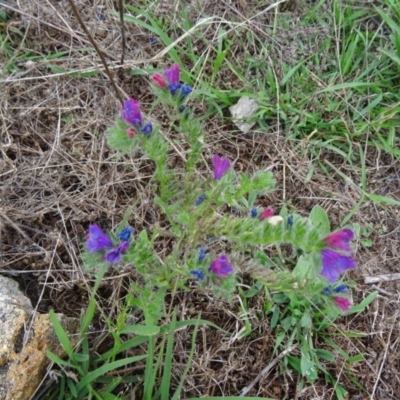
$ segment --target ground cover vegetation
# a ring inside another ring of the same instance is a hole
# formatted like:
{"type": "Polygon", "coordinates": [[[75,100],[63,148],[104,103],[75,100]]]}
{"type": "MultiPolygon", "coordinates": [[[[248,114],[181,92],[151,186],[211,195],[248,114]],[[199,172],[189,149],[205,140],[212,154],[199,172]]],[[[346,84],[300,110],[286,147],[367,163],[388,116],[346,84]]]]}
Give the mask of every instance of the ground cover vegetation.
{"type": "Polygon", "coordinates": [[[17,278],[39,312],[49,312],[59,338],[69,357],[63,360],[49,353],[53,366],[35,397],[52,399],[207,398],[245,396],[276,399],[399,398],[398,325],[398,285],[393,277],[374,285],[364,283],[367,276],[397,273],[399,232],[400,21],[397,1],[283,1],[279,3],[214,1],[133,1],[121,8],[112,2],[37,2],[25,0],[1,9],[2,160],[1,272],[17,278]],[[260,108],[252,120],[256,126],[246,135],[238,130],[227,109],[245,95],[256,100],[260,108]],[[80,346],[73,348],[52,310],[81,318],[80,346]],[[106,59],[106,69],[90,38],[106,59]]]}

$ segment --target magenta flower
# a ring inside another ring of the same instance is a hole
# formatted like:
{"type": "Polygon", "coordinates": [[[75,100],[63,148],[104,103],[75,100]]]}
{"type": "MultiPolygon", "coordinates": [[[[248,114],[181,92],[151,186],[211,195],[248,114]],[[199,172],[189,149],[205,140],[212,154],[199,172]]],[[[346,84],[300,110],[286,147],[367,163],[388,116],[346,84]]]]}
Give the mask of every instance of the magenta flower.
{"type": "Polygon", "coordinates": [[[336,304],[341,310],[345,312],[349,311],[349,310],[351,306],[351,302],[348,298],[342,297],[334,297],[334,300],[336,304]]]}
{"type": "Polygon", "coordinates": [[[161,74],[157,73],[156,73],[154,74],[153,74],[152,78],[155,84],[161,88],[164,89],[168,88],[167,87],[167,85],[165,81],[163,76],[161,74]]]}
{"type": "Polygon", "coordinates": [[[329,249],[325,249],[321,251],[322,257],[322,269],[321,274],[330,282],[336,282],[339,278],[341,274],[345,272],[349,269],[354,269],[356,266],[356,260],[350,257],[329,249]]]}
{"type": "Polygon", "coordinates": [[[89,233],[88,238],[86,242],[87,247],[89,252],[95,252],[100,251],[106,248],[112,247],[112,243],[111,239],[107,236],[97,224],[94,224],[89,226],[89,233]]]}
{"type": "Polygon", "coordinates": [[[209,270],[220,277],[225,277],[232,273],[234,268],[233,267],[229,262],[228,257],[225,255],[221,255],[221,256],[212,262],[210,266],[209,270]]]}
{"type": "Polygon", "coordinates": [[[344,252],[352,253],[352,249],[349,245],[349,244],[354,238],[354,234],[352,230],[350,229],[343,229],[336,232],[332,233],[325,238],[325,242],[328,247],[335,249],[341,250],[344,252]]]}
{"type": "Polygon", "coordinates": [[[214,179],[219,181],[222,177],[230,167],[231,164],[229,159],[227,158],[221,158],[217,155],[214,155],[213,157],[214,175],[214,179]]]}
{"type": "Polygon", "coordinates": [[[106,261],[112,264],[120,262],[122,258],[122,254],[126,252],[126,250],[130,247],[130,243],[128,242],[122,242],[118,247],[110,250],[105,253],[105,257],[106,261]]]}
{"type": "Polygon", "coordinates": [[[274,212],[273,208],[271,207],[269,207],[264,210],[263,211],[259,216],[260,220],[264,220],[273,216],[274,212]]]}

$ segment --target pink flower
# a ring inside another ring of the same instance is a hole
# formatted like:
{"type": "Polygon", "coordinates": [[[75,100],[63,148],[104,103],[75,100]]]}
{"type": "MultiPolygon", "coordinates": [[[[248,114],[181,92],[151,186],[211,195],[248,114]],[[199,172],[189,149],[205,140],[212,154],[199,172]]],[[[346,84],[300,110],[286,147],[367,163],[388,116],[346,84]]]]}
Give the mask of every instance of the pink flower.
{"type": "Polygon", "coordinates": [[[154,73],[152,77],[153,80],[156,85],[163,89],[167,88],[167,85],[165,81],[163,76],[161,74],[157,73],[154,73]]]}
{"type": "Polygon", "coordinates": [[[222,177],[230,167],[231,164],[229,159],[225,158],[224,159],[219,157],[218,155],[214,155],[213,157],[214,175],[214,179],[219,181],[222,177]]]}
{"type": "Polygon", "coordinates": [[[349,245],[350,243],[354,238],[354,234],[352,230],[350,229],[343,229],[336,232],[332,233],[325,238],[325,242],[327,246],[334,249],[341,250],[344,252],[352,253],[352,249],[349,245]]]}
{"type": "Polygon", "coordinates": [[[345,312],[349,311],[349,310],[351,306],[351,302],[348,298],[344,297],[334,297],[334,300],[336,304],[341,310],[345,312]]]}
{"type": "Polygon", "coordinates": [[[134,129],[132,128],[127,128],[126,132],[129,137],[132,138],[134,137],[136,133],[134,129]]]}
{"type": "Polygon", "coordinates": [[[273,208],[271,207],[269,207],[264,210],[263,211],[259,216],[260,220],[264,220],[273,216],[274,212],[273,208]]]}

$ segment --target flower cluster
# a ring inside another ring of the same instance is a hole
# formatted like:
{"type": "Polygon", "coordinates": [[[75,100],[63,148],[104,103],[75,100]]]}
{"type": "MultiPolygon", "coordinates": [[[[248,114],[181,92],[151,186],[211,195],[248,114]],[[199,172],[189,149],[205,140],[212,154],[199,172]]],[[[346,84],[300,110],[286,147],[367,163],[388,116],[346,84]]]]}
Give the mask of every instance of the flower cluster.
{"type": "Polygon", "coordinates": [[[159,73],[153,74],[152,78],[154,83],[159,87],[163,89],[168,89],[173,96],[179,92],[180,96],[184,98],[192,92],[192,88],[188,85],[180,83],[180,72],[179,65],[175,63],[168,69],[164,69],[164,76],[159,73]]]}
{"type": "Polygon", "coordinates": [[[330,285],[328,285],[322,292],[323,294],[327,296],[332,297],[336,304],[341,310],[346,312],[349,311],[349,310],[351,306],[351,302],[349,298],[340,296],[336,296],[337,294],[344,293],[348,293],[348,289],[346,285],[344,284],[340,284],[334,288],[330,285]]]}
{"type": "MultiPolygon", "coordinates": [[[[229,275],[233,273],[234,267],[230,263],[226,255],[220,255],[218,258],[212,261],[208,269],[209,272],[216,275],[221,278],[225,278],[229,275]]],[[[190,271],[190,272],[196,279],[201,280],[206,280],[206,276],[203,270],[198,269],[190,271]]],[[[207,248],[203,247],[199,249],[198,263],[202,263],[206,257],[207,252],[207,248]]]]}
{"type": "Polygon", "coordinates": [[[350,257],[352,250],[349,244],[354,239],[354,234],[352,230],[348,229],[342,229],[342,230],[332,233],[326,237],[324,241],[327,247],[321,251],[322,261],[322,266],[321,275],[325,277],[328,281],[333,283],[338,281],[340,275],[350,269],[354,269],[356,266],[356,260],[350,257]]]}
{"type": "Polygon", "coordinates": [[[126,122],[132,125],[135,129],[129,128],[127,130],[127,135],[134,138],[135,131],[139,131],[141,133],[145,135],[149,135],[153,130],[151,122],[143,123],[139,102],[132,98],[125,101],[124,100],[123,109],[121,113],[122,119],[126,122]]]}
{"type": "Polygon", "coordinates": [[[114,246],[111,240],[108,235],[104,233],[100,227],[96,224],[89,225],[89,234],[86,243],[88,251],[93,253],[105,251],[104,255],[104,259],[111,264],[114,264],[120,262],[122,258],[122,254],[126,252],[130,246],[129,240],[134,229],[130,227],[126,227],[121,231],[117,235],[122,242],[116,247],[112,247],[114,246]]]}

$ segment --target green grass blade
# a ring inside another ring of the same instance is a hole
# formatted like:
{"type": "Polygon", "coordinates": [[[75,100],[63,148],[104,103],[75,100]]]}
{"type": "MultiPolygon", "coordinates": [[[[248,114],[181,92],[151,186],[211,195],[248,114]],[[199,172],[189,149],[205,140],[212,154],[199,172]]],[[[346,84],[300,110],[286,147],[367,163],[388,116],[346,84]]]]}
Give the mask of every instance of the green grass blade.
{"type": "Polygon", "coordinates": [[[148,355],[143,355],[139,356],[131,357],[123,359],[107,364],[106,364],[99,368],[86,375],[79,383],[76,388],[79,392],[81,390],[99,377],[104,375],[109,372],[121,367],[125,366],[125,365],[137,362],[146,358],[148,355]]]}
{"type": "Polygon", "coordinates": [[[172,369],[173,351],[174,337],[176,322],[176,309],[175,309],[172,316],[172,320],[170,324],[170,330],[168,334],[168,339],[166,348],[164,364],[163,371],[163,376],[160,389],[161,389],[161,400],[169,400],[169,395],[171,376],[172,369]]]}
{"type": "Polygon", "coordinates": [[[187,375],[192,364],[192,362],[196,346],[196,339],[198,330],[200,323],[200,318],[196,321],[198,321],[195,325],[194,330],[192,336],[192,340],[191,351],[189,355],[188,360],[178,386],[172,398],[172,400],[176,400],[180,399],[180,394],[184,384],[187,375]]]}
{"type": "Polygon", "coordinates": [[[50,310],[49,315],[49,317],[53,325],[56,334],[60,342],[67,354],[70,359],[76,364],[76,359],[74,355],[73,350],[72,344],[69,339],[66,333],[53,310],[50,310]]]}

